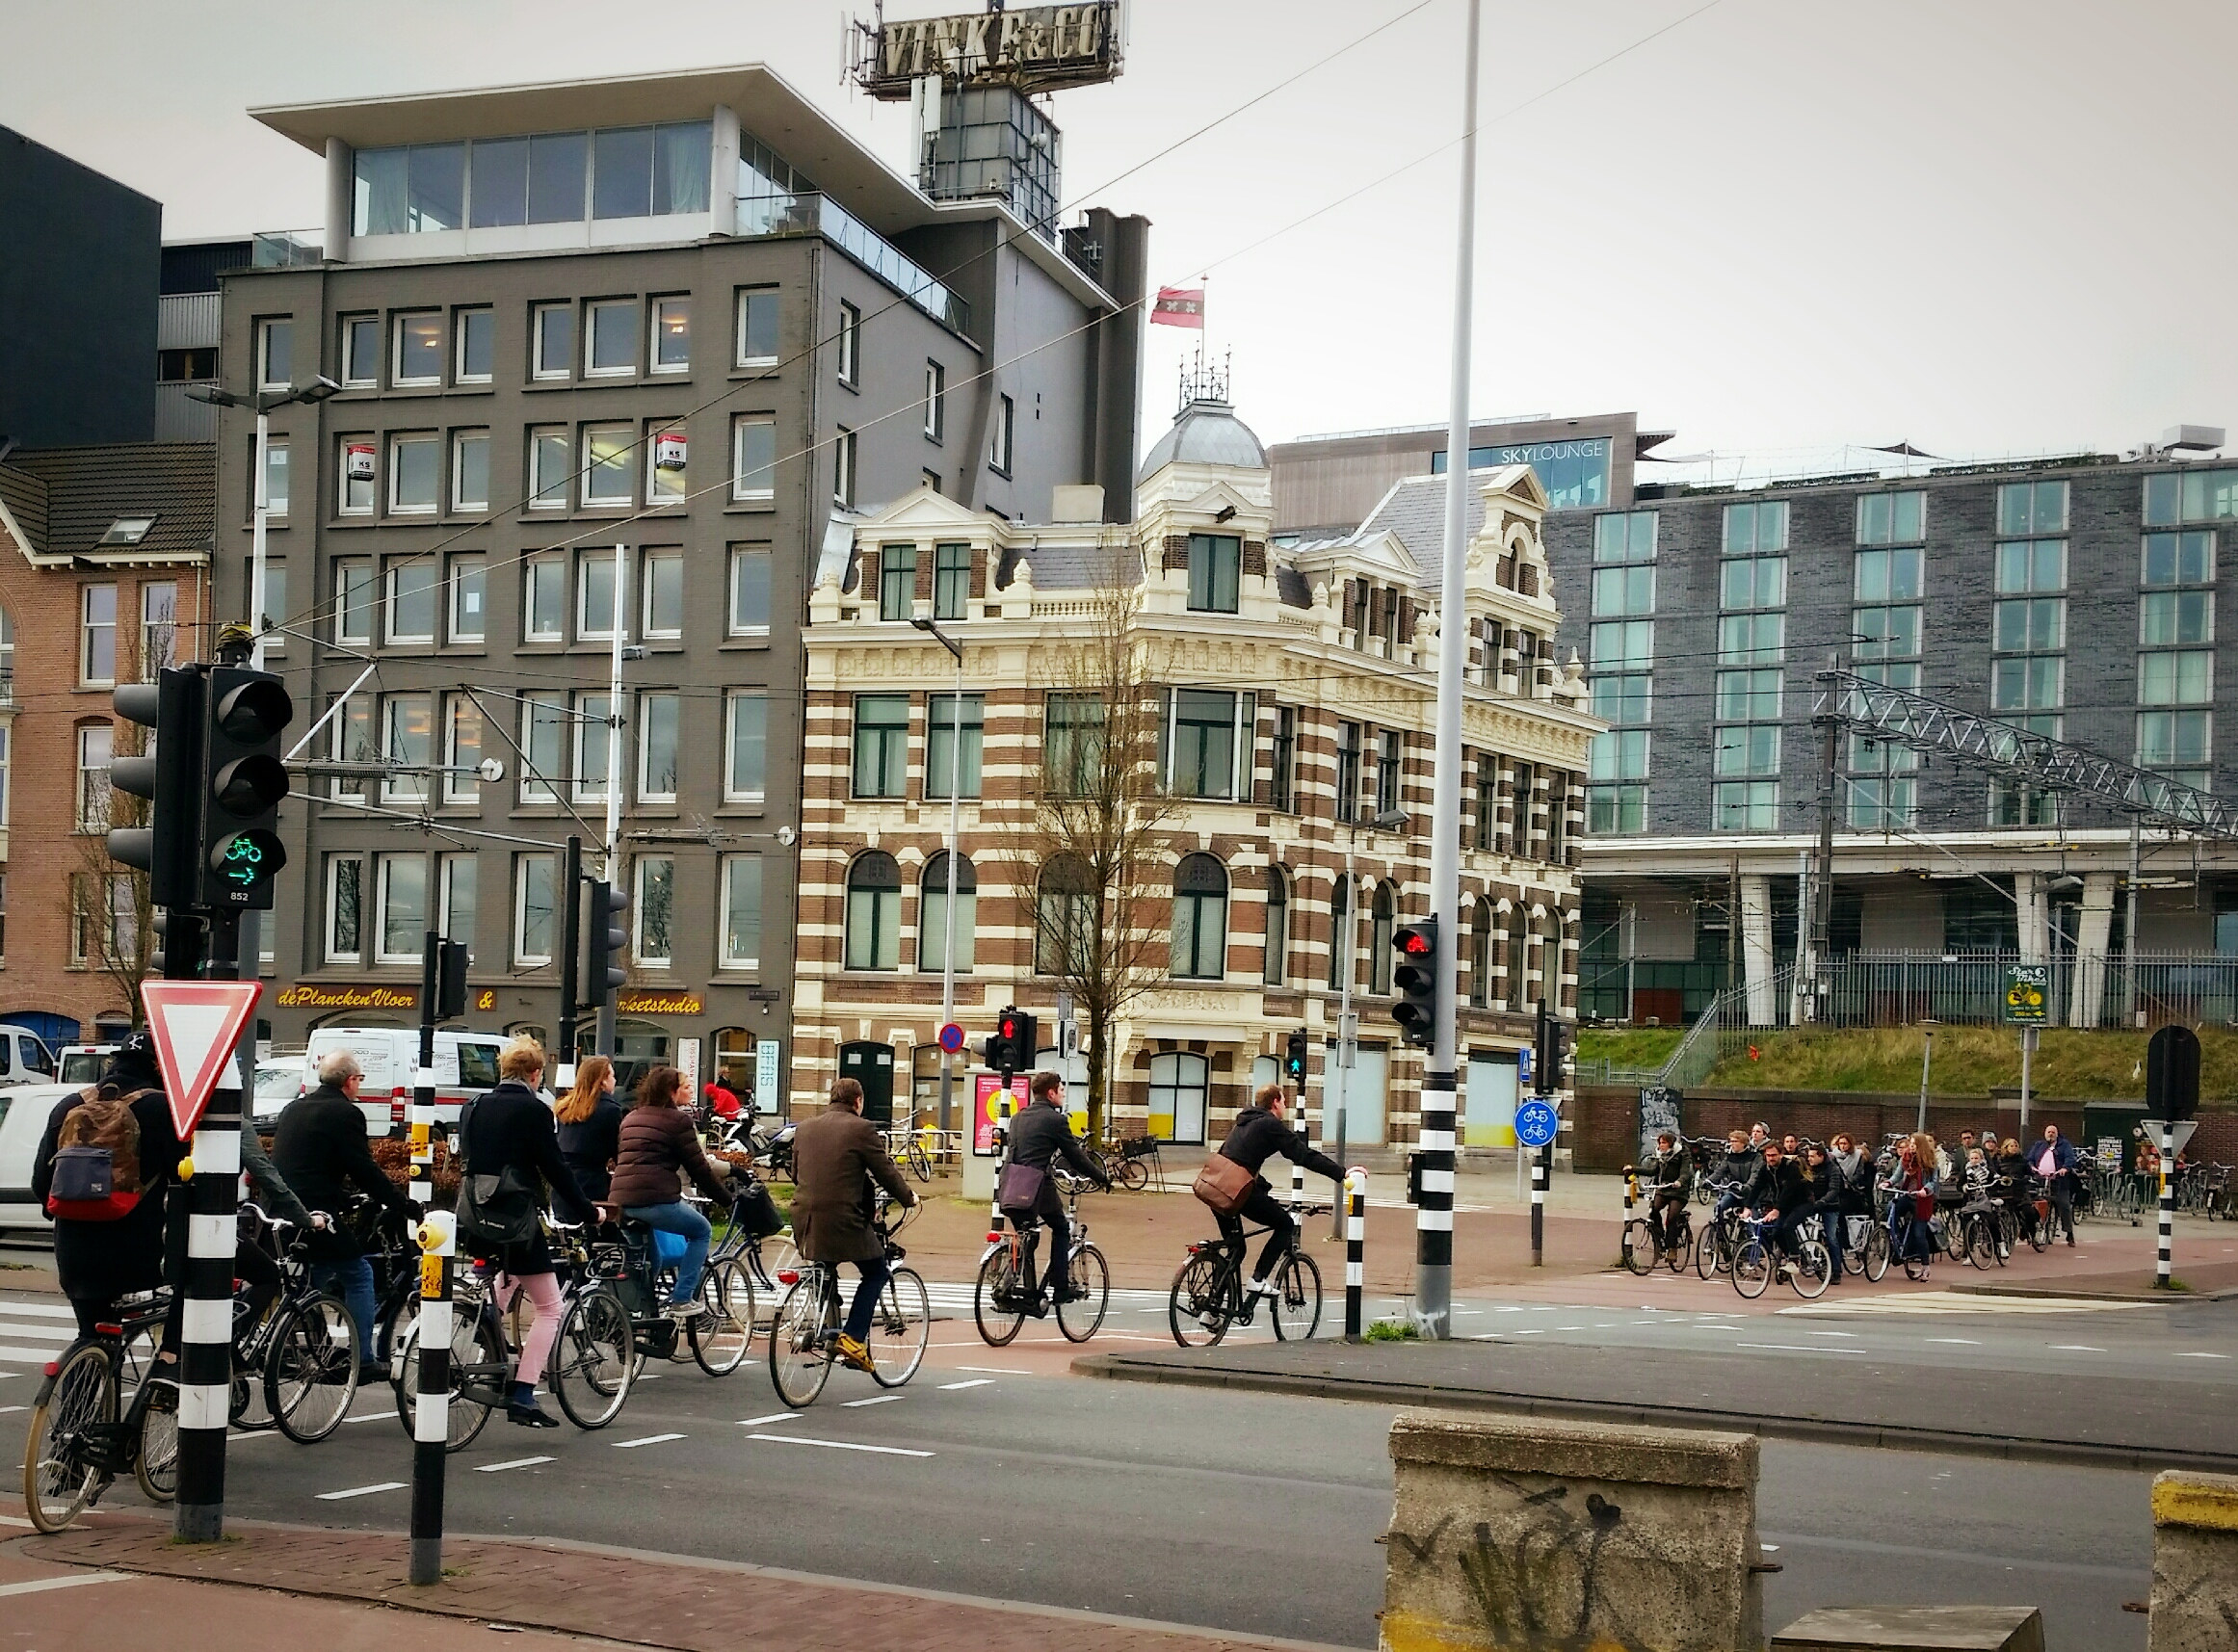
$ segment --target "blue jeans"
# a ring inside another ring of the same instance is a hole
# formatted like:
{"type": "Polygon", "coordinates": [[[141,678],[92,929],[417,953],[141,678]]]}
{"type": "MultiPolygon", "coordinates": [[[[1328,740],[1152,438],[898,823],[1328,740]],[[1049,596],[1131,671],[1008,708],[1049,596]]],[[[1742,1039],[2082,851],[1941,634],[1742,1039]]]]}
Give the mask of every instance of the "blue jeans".
{"type": "Polygon", "coordinates": [[[844,1334],[859,1342],[866,1337],[876,1307],[880,1293],[890,1276],[890,1270],[882,1254],[857,1263],[861,1275],[843,1326],[844,1334]]]}
{"type": "Polygon", "coordinates": [[[708,1220],[692,1207],[679,1201],[661,1205],[626,1207],[624,1215],[652,1228],[682,1236],[686,1242],[685,1256],[677,1263],[672,1305],[687,1304],[696,1298],[710,1246],[711,1226],[708,1220]]]}
{"type": "Polygon", "coordinates": [[[312,1281],[315,1288],[339,1296],[355,1324],[358,1341],[357,1357],[361,1364],[376,1360],[373,1323],[376,1310],[373,1271],[369,1259],[361,1255],[345,1260],[313,1264],[312,1281]]]}

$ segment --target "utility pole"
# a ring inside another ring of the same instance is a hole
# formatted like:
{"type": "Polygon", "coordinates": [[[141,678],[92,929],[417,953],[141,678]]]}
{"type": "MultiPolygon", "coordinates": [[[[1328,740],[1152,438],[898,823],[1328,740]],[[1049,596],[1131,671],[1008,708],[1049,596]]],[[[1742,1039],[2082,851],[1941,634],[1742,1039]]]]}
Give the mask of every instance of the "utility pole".
{"type": "Polygon", "coordinates": [[[1823,1016],[1822,977],[1830,942],[1832,891],[1832,864],[1839,747],[1841,727],[1838,718],[1818,718],[1822,740],[1818,806],[1818,840],[1816,863],[1811,882],[1810,936],[1804,972],[1807,995],[1803,1017],[1816,1024],[1823,1016]]]}
{"type": "MultiPolygon", "coordinates": [[[[622,790],[622,665],[624,657],[626,549],[619,541],[614,546],[613,599],[607,757],[607,784],[603,880],[609,888],[620,888],[619,841],[622,790]]],[[[597,1048],[611,1058],[616,1054],[616,998],[600,983],[597,1013],[597,1048]]],[[[600,911],[594,920],[602,925],[610,921],[610,911],[600,911]]]]}
{"type": "MultiPolygon", "coordinates": [[[[911,619],[912,625],[932,636],[955,658],[956,683],[952,706],[950,792],[946,848],[946,902],[944,926],[941,1026],[947,1026],[955,1021],[956,976],[955,952],[958,896],[963,678],[963,654],[960,645],[939,629],[931,617],[921,615],[911,619]]],[[[955,1053],[943,1047],[940,1055],[939,1123],[943,1132],[953,1127],[955,1053]]],[[[912,1097],[911,1127],[916,1123],[912,1097]]]]}
{"type": "Polygon", "coordinates": [[[554,1082],[556,1089],[572,1084],[578,1039],[580,971],[581,852],[582,841],[579,835],[570,835],[566,841],[559,888],[561,937],[560,1010],[554,1082]]]}
{"type": "Polygon", "coordinates": [[[2130,818],[2130,831],[2123,954],[2125,984],[2124,991],[2125,1022],[2133,1028],[2142,1027],[2137,971],[2142,818],[2133,813],[2130,818]]]}

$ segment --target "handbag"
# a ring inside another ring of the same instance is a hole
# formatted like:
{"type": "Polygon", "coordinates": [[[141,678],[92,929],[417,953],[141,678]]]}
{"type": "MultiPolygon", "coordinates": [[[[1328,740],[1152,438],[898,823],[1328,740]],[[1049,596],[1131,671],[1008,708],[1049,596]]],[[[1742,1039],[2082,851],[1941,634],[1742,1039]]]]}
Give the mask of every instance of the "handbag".
{"type": "Polygon", "coordinates": [[[1216,1154],[1207,1160],[1195,1180],[1192,1193],[1218,1215],[1234,1216],[1250,1197],[1257,1182],[1256,1174],[1238,1161],[1216,1154]]]}
{"type": "MultiPolygon", "coordinates": [[[[540,1203],[536,1190],[519,1170],[509,1165],[496,1174],[478,1174],[464,1165],[456,1208],[458,1238],[464,1246],[486,1252],[532,1241],[538,1236],[540,1203]]],[[[461,1113],[458,1141],[462,1151],[471,1105],[461,1113]]]]}
{"type": "Polygon", "coordinates": [[[1005,1211],[1031,1211],[1037,1206],[1040,1193],[1046,1180],[1044,1168],[1013,1163],[1004,1167],[998,1186],[997,1203],[1005,1211]]]}

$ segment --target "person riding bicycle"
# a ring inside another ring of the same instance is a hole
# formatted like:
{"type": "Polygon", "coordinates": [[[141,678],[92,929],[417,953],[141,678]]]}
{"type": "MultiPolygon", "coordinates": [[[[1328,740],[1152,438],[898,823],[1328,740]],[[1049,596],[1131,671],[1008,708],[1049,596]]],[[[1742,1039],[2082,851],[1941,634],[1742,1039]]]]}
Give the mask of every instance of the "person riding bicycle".
{"type": "Polygon", "coordinates": [[[1240,1261],[1246,1221],[1256,1221],[1271,1231],[1257,1260],[1246,1298],[1247,1307],[1255,1296],[1271,1295],[1277,1288],[1268,1277],[1295,1241],[1297,1226],[1287,1209],[1274,1198],[1270,1185],[1260,1172],[1267,1161],[1277,1155],[1342,1185],[1345,1171],[1333,1161],[1314,1150],[1286,1123],[1284,1093],[1278,1083],[1260,1087],[1252,1106],[1239,1111],[1219,1154],[1241,1165],[1257,1177],[1250,1193],[1235,1214],[1215,1214],[1223,1239],[1240,1261]]]}
{"type": "Polygon", "coordinates": [[[2072,1144],[2065,1140],[2056,1124],[2045,1124],[2041,1143],[2027,1155],[2032,1167],[2044,1183],[2046,1193],[2053,1207],[2052,1219],[2056,1226],[2064,1226],[2067,1245],[2075,1246],[2073,1212],[2076,1153],[2072,1144]]]}
{"type": "Polygon", "coordinates": [[[880,1294],[889,1275],[884,1238],[874,1218],[872,1183],[907,1209],[919,1202],[886,1150],[880,1130],[860,1116],[863,1093],[858,1081],[843,1077],[832,1086],[827,1111],[799,1123],[792,1141],[795,1192],[792,1216],[796,1246],[803,1260],[835,1268],[842,1263],[856,1264],[861,1275],[836,1344],[842,1361],[861,1371],[875,1370],[865,1342],[880,1294]]]}
{"type": "Polygon", "coordinates": [[[1814,1199],[1800,1162],[1787,1158],[1779,1142],[1768,1140],[1762,1147],[1762,1162],[1743,1195],[1742,1206],[1752,1219],[1769,1225],[1768,1240],[1783,1258],[1793,1256],[1795,1249],[1794,1230],[1808,1217],[1814,1199]]]}
{"type": "MultiPolygon", "coordinates": [[[[1100,1166],[1089,1157],[1073,1135],[1064,1104],[1066,1082],[1056,1071],[1040,1071],[1030,1081],[1028,1105],[1009,1121],[1009,1165],[1040,1171],[1033,1203],[1014,1210],[1006,1205],[1004,1214],[1016,1224],[1020,1217],[1039,1218],[1049,1231],[1050,1243],[1045,1276],[1058,1302],[1081,1301],[1089,1293],[1074,1286],[1069,1279],[1070,1228],[1062,1196],[1048,1172],[1060,1158],[1075,1173],[1109,1193],[1112,1183],[1100,1166]]],[[[1029,1292],[1036,1290],[1036,1280],[1021,1281],[1029,1292]]]]}
{"type": "Polygon", "coordinates": [[[1821,1235],[1829,1259],[1829,1284],[1840,1281],[1845,1187],[1843,1173],[1827,1149],[1814,1141],[1804,1149],[1803,1171],[1810,1199],[1804,1213],[1804,1219],[1815,1216],[1820,1221],[1821,1235]]]}
{"type": "Polygon", "coordinates": [[[1660,1243],[1666,1249],[1672,1247],[1677,1214],[1685,1208],[1692,1180],[1691,1160],[1673,1132],[1666,1129],[1657,1135],[1657,1151],[1640,1169],[1652,1190],[1648,1219],[1660,1243]]]}
{"type": "Polygon", "coordinates": [[[1898,1141],[1895,1164],[1884,1186],[1893,1195],[1886,1215],[1892,1253],[1901,1259],[1928,1261],[1933,1255],[1931,1221],[1935,1207],[1936,1147],[1931,1137],[1921,1132],[1898,1141]]]}
{"type": "MultiPolygon", "coordinates": [[[[246,1122],[240,1134],[242,1167],[251,1183],[251,1194],[267,1215],[307,1231],[327,1225],[326,1213],[313,1213],[304,1206],[274,1166],[257,1131],[246,1122]]],[[[279,1298],[284,1282],[278,1266],[260,1245],[246,1239],[237,1244],[234,1266],[247,1314],[237,1324],[244,1327],[257,1324],[279,1298]]]]}
{"type": "Polygon", "coordinates": [[[558,1100],[555,1114],[560,1149],[585,1197],[595,1203],[607,1201],[612,1171],[617,1157],[624,1110],[615,1098],[611,1060],[594,1054],[579,1061],[571,1089],[558,1100]]]}
{"type": "Polygon", "coordinates": [[[704,1311],[698,1293],[712,1236],[709,1219],[681,1199],[681,1177],[687,1173],[709,1199],[727,1207],[732,1196],[726,1179],[710,1165],[681,1102],[682,1072],[671,1065],[655,1065],[641,1079],[635,1106],[621,1119],[611,1185],[604,1202],[620,1207],[629,1219],[683,1238],[686,1249],[675,1269],[672,1297],[666,1308],[670,1318],[685,1323],[700,1318],[704,1311]]]}
{"type": "Polygon", "coordinates": [[[1761,1167],[1761,1154],[1748,1134],[1736,1129],[1727,1133],[1727,1148],[1715,1178],[1724,1188],[1714,1211],[1714,1218],[1720,1219],[1747,1202],[1743,1194],[1755,1179],[1761,1167]]]}
{"type": "MultiPolygon", "coordinates": [[[[357,1097],[363,1072],[357,1059],[347,1050],[331,1050],[318,1062],[316,1087],[288,1105],[279,1117],[273,1149],[273,1165],[308,1208],[337,1213],[346,1207],[351,1184],[382,1206],[382,1219],[403,1225],[411,1219],[411,1203],[373,1160],[357,1097]]],[[[385,1380],[386,1373],[375,1357],[374,1325],[376,1306],[373,1270],[355,1236],[337,1223],[308,1237],[313,1283],[341,1297],[357,1332],[361,1381],[385,1380]]]]}

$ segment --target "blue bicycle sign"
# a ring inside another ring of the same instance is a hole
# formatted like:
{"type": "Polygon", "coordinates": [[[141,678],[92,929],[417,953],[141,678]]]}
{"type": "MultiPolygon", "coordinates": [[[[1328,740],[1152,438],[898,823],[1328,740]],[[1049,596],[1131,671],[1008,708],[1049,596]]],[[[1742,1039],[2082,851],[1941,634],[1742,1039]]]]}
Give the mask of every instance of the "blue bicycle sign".
{"type": "Polygon", "coordinates": [[[1542,1147],[1552,1142],[1558,1134],[1559,1120],[1555,1108],[1545,1101],[1534,1099],[1521,1104],[1515,1112],[1514,1128],[1518,1141],[1526,1147],[1535,1148],[1542,1147]]]}

